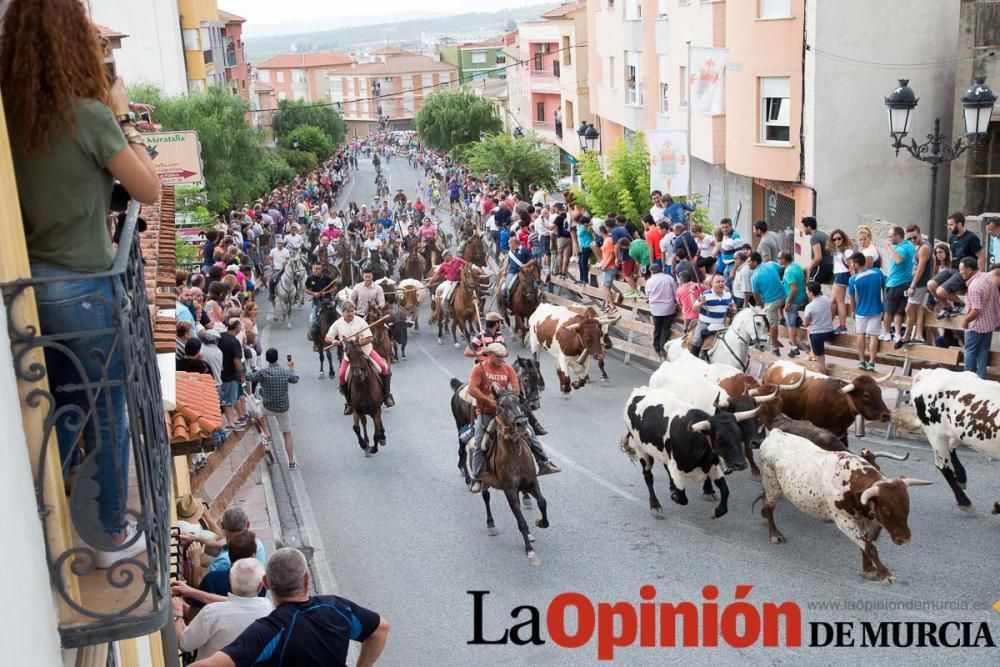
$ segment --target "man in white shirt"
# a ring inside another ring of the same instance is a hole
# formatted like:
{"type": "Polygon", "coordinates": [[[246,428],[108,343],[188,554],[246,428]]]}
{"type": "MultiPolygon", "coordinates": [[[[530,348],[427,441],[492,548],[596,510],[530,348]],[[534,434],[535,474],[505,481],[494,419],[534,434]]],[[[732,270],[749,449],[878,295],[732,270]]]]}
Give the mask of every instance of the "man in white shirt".
{"type": "Polygon", "coordinates": [[[369,269],[363,270],[363,282],[354,286],[351,292],[350,297],[351,302],[355,305],[357,312],[360,317],[367,317],[369,305],[374,304],[384,310],[385,302],[385,295],[384,291],[380,285],[375,285],[373,281],[373,272],[369,269]]]}
{"type": "Polygon", "coordinates": [[[654,190],[651,194],[653,204],[649,210],[650,215],[653,217],[654,223],[658,223],[662,220],[664,220],[664,214],[665,208],[662,202],[662,193],[658,190],[654,190]]]}
{"type": "Polygon", "coordinates": [[[276,282],[290,256],[290,251],[286,246],[284,238],[279,238],[276,242],[276,247],[271,250],[269,254],[268,261],[272,268],[269,287],[269,291],[273,294],[276,282]]]}
{"type": "Polygon", "coordinates": [[[264,567],[256,558],[244,558],[234,562],[229,571],[230,592],[226,601],[207,604],[188,626],[184,623],[182,598],[175,596],[172,600],[176,637],[182,650],[191,653],[198,652],[198,658],[209,657],[232,642],[254,621],[271,613],[273,606],[269,598],[257,596],[263,583],[264,567]]]}
{"type": "MultiPolygon", "coordinates": [[[[394,400],[390,392],[391,373],[388,364],[373,348],[372,344],[373,336],[370,330],[365,331],[369,325],[364,318],[357,315],[355,304],[351,301],[346,301],[342,306],[342,316],[332,324],[325,337],[326,344],[341,346],[348,339],[359,345],[362,351],[378,367],[383,379],[384,406],[391,408],[394,404],[394,400]]],[[[341,392],[345,397],[344,415],[352,414],[349,386],[347,382],[347,372],[349,365],[347,354],[345,354],[340,365],[338,377],[341,392]]],[[[370,274],[366,277],[370,279],[370,274]]]]}
{"type": "Polygon", "coordinates": [[[298,225],[292,225],[289,233],[284,238],[286,246],[290,252],[295,252],[302,248],[304,241],[303,237],[300,234],[298,225]]]}
{"type": "Polygon", "coordinates": [[[532,195],[531,204],[537,208],[545,205],[547,198],[548,192],[542,188],[537,188],[532,195]]]}
{"type": "Polygon", "coordinates": [[[297,218],[300,223],[305,223],[306,219],[306,206],[304,201],[300,200],[296,205],[296,214],[297,218]]]}
{"type": "Polygon", "coordinates": [[[376,238],[374,231],[369,231],[363,245],[365,249],[375,252],[377,252],[383,247],[383,243],[380,239],[376,238]]]}

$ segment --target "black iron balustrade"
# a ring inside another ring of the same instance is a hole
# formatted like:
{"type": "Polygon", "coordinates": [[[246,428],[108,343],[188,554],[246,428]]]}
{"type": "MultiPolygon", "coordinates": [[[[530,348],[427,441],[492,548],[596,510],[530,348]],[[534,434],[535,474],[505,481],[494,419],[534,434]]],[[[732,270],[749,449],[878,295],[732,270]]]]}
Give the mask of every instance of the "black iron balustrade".
{"type": "MultiPolygon", "coordinates": [[[[139,204],[131,202],[122,226],[116,257],[110,270],[67,278],[42,277],[17,280],[2,285],[16,378],[30,386],[27,403],[44,411],[44,443],[37,443],[38,460],[34,462],[36,502],[46,536],[46,552],[52,585],[61,606],[60,633],[64,648],[98,644],[148,634],[167,625],[171,614],[169,581],[171,468],[169,446],[137,229],[139,204]],[[98,279],[114,295],[113,326],[97,329],[81,320],[76,331],[55,334],[15,320],[17,300],[27,298],[31,290],[48,289],[56,283],[98,279]],[[115,419],[106,424],[97,423],[115,410],[113,397],[123,393],[128,437],[128,464],[115,454],[112,479],[126,494],[124,518],[134,523],[137,535],[120,546],[113,545],[100,516],[98,498],[108,480],[108,470],[101,470],[102,449],[116,444],[115,419]],[[56,554],[45,518],[52,512],[54,499],[45,497],[44,481],[48,447],[57,447],[57,424],[75,440],[62,468],[66,477],[72,545],[56,554]],[[51,368],[30,361],[37,349],[46,353],[47,360],[66,359],[77,368],[78,383],[59,383],[51,368]],[[145,547],[140,553],[114,560],[107,569],[98,568],[97,551],[125,550],[145,539],[145,547]],[[102,442],[101,427],[111,427],[111,442],[102,442]],[[73,346],[87,350],[88,360],[73,352],[73,346]],[[69,391],[83,400],[67,405],[69,391]],[[95,360],[99,363],[100,377],[94,377],[95,360]]],[[[173,631],[162,632],[165,649],[174,648],[173,631]]]]}

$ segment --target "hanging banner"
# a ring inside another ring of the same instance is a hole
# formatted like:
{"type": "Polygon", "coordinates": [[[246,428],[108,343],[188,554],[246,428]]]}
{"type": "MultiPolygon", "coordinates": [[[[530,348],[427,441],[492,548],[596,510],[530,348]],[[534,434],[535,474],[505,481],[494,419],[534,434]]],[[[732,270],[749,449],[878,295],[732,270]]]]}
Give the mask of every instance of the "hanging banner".
{"type": "Polygon", "coordinates": [[[647,132],[650,157],[650,189],[674,196],[688,196],[690,161],[687,130],[662,130],[647,132]]]}
{"type": "Polygon", "coordinates": [[[694,112],[710,115],[718,115],[724,113],[724,96],[723,75],[729,50],[725,48],[695,47],[690,47],[690,65],[689,98],[694,112]]]}

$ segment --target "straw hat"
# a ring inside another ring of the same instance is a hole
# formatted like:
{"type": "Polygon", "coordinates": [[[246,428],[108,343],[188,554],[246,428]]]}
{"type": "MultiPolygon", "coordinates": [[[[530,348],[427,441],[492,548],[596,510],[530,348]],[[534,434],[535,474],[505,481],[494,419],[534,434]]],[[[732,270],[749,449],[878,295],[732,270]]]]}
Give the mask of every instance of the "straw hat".
{"type": "Polygon", "coordinates": [[[205,509],[204,504],[189,493],[182,496],[178,499],[176,508],[178,519],[195,524],[201,520],[205,509]]]}

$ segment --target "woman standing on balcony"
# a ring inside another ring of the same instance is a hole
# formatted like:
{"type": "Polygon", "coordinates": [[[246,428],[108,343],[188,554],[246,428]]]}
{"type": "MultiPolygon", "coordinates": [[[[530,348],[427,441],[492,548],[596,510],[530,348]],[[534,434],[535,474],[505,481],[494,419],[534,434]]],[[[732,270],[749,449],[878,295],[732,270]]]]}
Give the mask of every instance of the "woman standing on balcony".
{"type": "Polygon", "coordinates": [[[97,464],[92,480],[77,479],[76,484],[96,482],[96,505],[82,504],[76,508],[102,528],[97,534],[83,530],[89,523],[77,523],[81,537],[95,549],[97,568],[145,550],[145,539],[125,517],[130,442],[123,387],[107,385],[123,379],[122,342],[118,334],[87,334],[86,328],[119,330],[124,294],[119,276],[90,277],[111,269],[116,254],[106,224],[114,177],[135,199],[148,204],[159,200],[159,183],[140,134],[136,130],[122,79],[109,82],[97,33],[80,0],[10,0],[3,21],[3,42],[0,46],[0,77],[29,257],[43,336],[72,335],[61,339],[59,349],[45,347],[50,389],[55,399],[56,432],[64,469],[73,461],[72,453],[81,445],[97,464]],[[100,383],[96,398],[62,388],[83,382],[100,383]],[[101,363],[95,349],[106,355],[101,363]]]}

